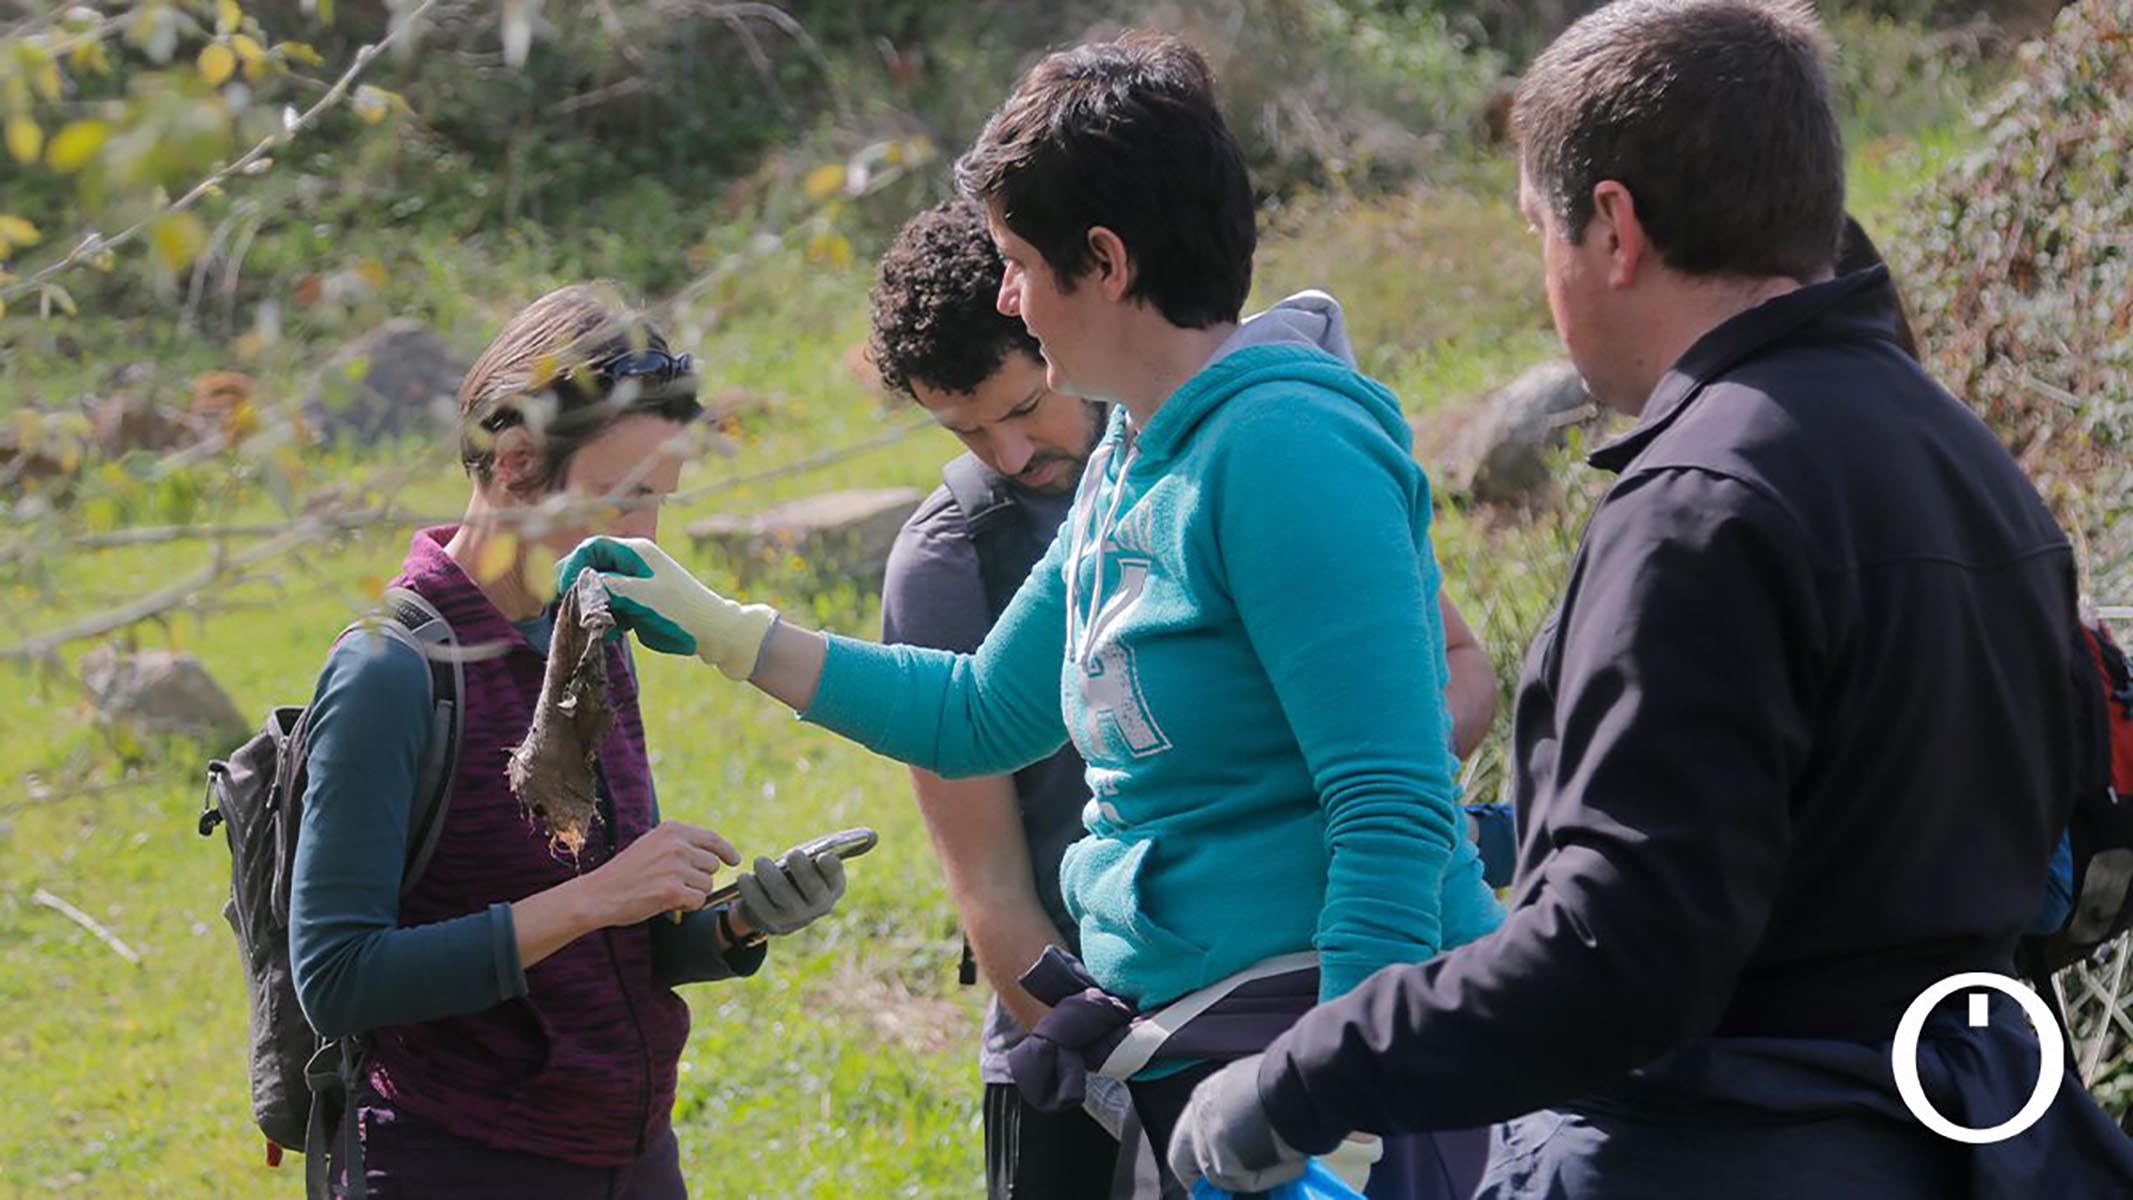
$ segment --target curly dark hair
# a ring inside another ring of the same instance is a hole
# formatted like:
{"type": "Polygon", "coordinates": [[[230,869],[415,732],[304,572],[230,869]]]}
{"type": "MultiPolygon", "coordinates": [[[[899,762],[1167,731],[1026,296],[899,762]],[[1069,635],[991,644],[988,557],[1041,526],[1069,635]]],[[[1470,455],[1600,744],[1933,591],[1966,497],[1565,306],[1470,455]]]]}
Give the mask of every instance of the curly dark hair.
{"type": "Polygon", "coordinates": [[[881,260],[871,298],[871,333],[869,353],[886,387],[911,396],[913,379],[946,392],[972,392],[1014,351],[1038,358],[1040,348],[1019,319],[1000,314],[995,305],[1005,267],[986,228],[983,210],[971,200],[945,202],[912,218],[902,227],[881,260]]]}

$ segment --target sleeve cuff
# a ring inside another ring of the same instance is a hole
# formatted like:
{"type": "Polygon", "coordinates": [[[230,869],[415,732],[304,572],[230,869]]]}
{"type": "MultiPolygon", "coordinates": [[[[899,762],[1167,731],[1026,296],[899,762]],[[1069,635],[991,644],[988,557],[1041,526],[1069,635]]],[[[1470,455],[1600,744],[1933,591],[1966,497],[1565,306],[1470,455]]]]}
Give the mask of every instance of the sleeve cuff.
{"type": "Polygon", "coordinates": [[[1317,1113],[1298,1070],[1282,1051],[1278,1040],[1261,1059],[1258,1082],[1261,1102],[1270,1124],[1278,1136],[1291,1147],[1310,1155],[1321,1155],[1335,1149],[1347,1131],[1327,1131],[1321,1128],[1317,1113]]]}
{"type": "Polygon", "coordinates": [[[504,1000],[527,995],[528,986],[520,959],[516,938],[513,910],[509,903],[497,902],[488,908],[492,956],[498,993],[504,1000]]]}
{"type": "Polygon", "coordinates": [[[723,952],[719,957],[732,978],[746,978],[756,973],[766,959],[769,946],[768,941],[752,947],[733,947],[723,952]]]}
{"type": "Polygon", "coordinates": [[[657,982],[668,987],[752,976],[758,971],[767,954],[768,945],[720,949],[716,909],[689,913],[680,924],[658,916],[650,921],[653,968],[657,982]]]}

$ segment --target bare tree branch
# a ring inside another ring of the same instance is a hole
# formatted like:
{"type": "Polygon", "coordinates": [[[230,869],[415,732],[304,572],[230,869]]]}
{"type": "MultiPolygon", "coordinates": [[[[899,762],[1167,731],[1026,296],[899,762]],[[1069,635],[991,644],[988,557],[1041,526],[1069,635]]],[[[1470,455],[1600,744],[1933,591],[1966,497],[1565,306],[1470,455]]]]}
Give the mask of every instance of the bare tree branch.
{"type": "MultiPolygon", "coordinates": [[[[174,611],[198,609],[198,598],[210,588],[245,578],[253,567],[333,535],[361,529],[416,528],[455,522],[459,514],[420,513],[388,505],[356,513],[313,511],[280,523],[153,527],[68,539],[71,545],[139,545],[190,540],[206,540],[213,548],[209,564],[189,577],[118,606],[0,648],[0,660],[52,661],[59,647],[77,641],[101,637],[174,611]],[[236,554],[229,553],[226,541],[262,535],[270,540],[236,554]]],[[[758,471],[726,476],[667,497],[664,504],[687,503],[723,492],[812,472],[898,443],[933,424],[926,418],[913,418],[873,436],[758,471]]],[[[544,528],[571,517],[651,506],[662,502],[630,494],[642,475],[654,465],[651,459],[603,496],[573,500],[558,497],[546,503],[502,510],[493,515],[504,526],[544,528]]]]}
{"type": "Polygon", "coordinates": [[[425,0],[399,20],[379,42],[361,47],[341,76],[313,105],[281,130],[262,139],[239,158],[199,181],[182,196],[159,207],[131,226],[108,238],[91,230],[68,254],[31,274],[0,287],[0,303],[36,291],[51,280],[108,251],[132,242],[159,218],[187,209],[311,126],[321,114],[344,99],[356,79],[377,56],[416,25],[439,0],[425,0]]]}
{"type": "Polygon", "coordinates": [[[107,928],[83,911],[47,890],[39,888],[32,893],[32,900],[39,905],[56,911],[98,938],[114,952],[131,964],[140,965],[141,955],[107,928]]]}

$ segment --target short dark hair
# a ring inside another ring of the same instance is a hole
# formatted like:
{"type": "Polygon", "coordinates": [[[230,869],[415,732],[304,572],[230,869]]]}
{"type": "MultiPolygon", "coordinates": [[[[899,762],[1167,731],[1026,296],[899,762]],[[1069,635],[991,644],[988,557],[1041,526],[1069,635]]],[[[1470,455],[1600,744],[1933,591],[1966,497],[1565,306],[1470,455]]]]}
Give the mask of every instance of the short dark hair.
{"type": "Polygon", "coordinates": [[[1040,347],[1019,319],[1004,315],[996,308],[1004,266],[987,229],[983,210],[971,200],[957,198],[921,213],[905,223],[880,261],[872,294],[869,354],[887,389],[911,396],[913,380],[947,392],[970,393],[994,373],[1011,352],[1040,358],[1040,347]]]}
{"type": "Polygon", "coordinates": [[[1237,320],[1250,288],[1256,229],[1252,189],[1242,150],[1226,125],[1214,98],[1212,72],[1201,54],[1180,38],[1139,30],[1116,39],[1050,54],[1026,74],[955,168],[962,193],[996,209],[1009,229],[1035,247],[1066,289],[1090,267],[1087,232],[1101,225],[1118,235],[1135,263],[1130,296],[1148,301],[1177,327],[1200,328],[1237,320]]]}
{"type": "Polygon", "coordinates": [[[620,304],[613,284],[596,282],[571,285],[543,296],[515,315],[467,372],[459,391],[461,459],[466,472],[484,486],[494,478],[496,436],[505,429],[523,425],[534,437],[540,458],[533,474],[515,487],[520,494],[540,494],[558,486],[574,453],[628,415],[650,414],[685,424],[702,414],[686,355],[655,375],[617,374],[616,363],[642,361],[647,352],[665,355],[669,346],[658,330],[620,304]]]}
{"type": "Polygon", "coordinates": [[[1638,218],[1667,264],[1687,274],[1811,278],[1834,262],[1844,218],[1844,158],[1825,68],[1832,44],[1806,0],[1618,0],[1577,21],[1535,60],[1518,88],[1512,116],[1527,180],[1575,244],[1593,217],[1593,188],[1606,179],[1622,183],[1633,196],[1638,218]]]}

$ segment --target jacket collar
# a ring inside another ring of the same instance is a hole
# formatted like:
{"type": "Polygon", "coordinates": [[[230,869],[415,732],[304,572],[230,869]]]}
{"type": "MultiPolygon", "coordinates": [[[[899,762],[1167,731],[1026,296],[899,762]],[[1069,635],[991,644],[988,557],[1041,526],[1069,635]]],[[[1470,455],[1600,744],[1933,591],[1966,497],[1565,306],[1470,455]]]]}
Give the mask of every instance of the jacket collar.
{"type": "Polygon", "coordinates": [[[538,654],[519,629],[497,609],[475,581],[444,550],[458,529],[455,524],[422,529],[414,534],[402,568],[406,575],[451,623],[455,637],[465,646],[501,646],[504,650],[519,649],[538,654]]]}
{"type": "Polygon", "coordinates": [[[1734,316],[1702,336],[1662,378],[1645,405],[1638,426],[1588,454],[1589,465],[1612,472],[1620,472],[1682,415],[1707,384],[1753,357],[1780,344],[1795,340],[1827,340],[1839,337],[1879,337],[1895,344],[1897,300],[1887,269],[1879,266],[1785,293],[1734,316]]]}

